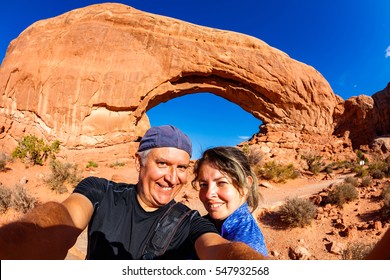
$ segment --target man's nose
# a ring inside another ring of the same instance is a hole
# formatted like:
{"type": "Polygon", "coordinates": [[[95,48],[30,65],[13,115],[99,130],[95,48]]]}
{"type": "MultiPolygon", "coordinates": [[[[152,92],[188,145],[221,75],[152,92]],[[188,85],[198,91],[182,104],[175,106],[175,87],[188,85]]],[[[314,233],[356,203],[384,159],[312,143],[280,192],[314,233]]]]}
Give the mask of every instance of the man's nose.
{"type": "Polygon", "coordinates": [[[178,177],[178,175],[177,168],[173,167],[170,167],[165,177],[168,182],[173,185],[178,184],[180,181],[178,177]]]}

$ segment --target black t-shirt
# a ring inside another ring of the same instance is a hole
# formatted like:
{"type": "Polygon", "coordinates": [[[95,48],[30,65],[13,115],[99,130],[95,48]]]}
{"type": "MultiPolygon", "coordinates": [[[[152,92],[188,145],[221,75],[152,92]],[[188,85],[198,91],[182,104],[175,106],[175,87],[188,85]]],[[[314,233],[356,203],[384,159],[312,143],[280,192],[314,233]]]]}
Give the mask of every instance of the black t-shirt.
{"type": "MultiPolygon", "coordinates": [[[[74,192],[82,194],[88,198],[92,203],[94,207],[94,212],[88,227],[88,242],[87,259],[141,259],[142,253],[148,233],[155,225],[158,220],[174,201],[173,201],[153,212],[147,212],[140,206],[136,197],[136,190],[135,185],[120,183],[116,183],[102,178],[88,177],[79,183],[74,192]]],[[[181,259],[186,258],[187,251],[183,255],[181,247],[184,243],[189,242],[193,245],[198,237],[203,234],[209,232],[213,232],[218,233],[214,225],[196,213],[185,219],[175,234],[165,254],[159,259],[181,259]]]]}

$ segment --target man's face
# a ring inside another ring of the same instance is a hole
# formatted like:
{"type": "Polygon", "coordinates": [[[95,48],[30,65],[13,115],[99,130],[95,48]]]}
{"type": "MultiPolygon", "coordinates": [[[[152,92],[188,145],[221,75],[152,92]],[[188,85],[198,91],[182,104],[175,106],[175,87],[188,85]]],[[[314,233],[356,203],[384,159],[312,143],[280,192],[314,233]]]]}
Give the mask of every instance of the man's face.
{"type": "Polygon", "coordinates": [[[139,168],[139,181],[137,185],[137,197],[140,204],[144,209],[146,211],[153,211],[170,202],[180,190],[187,181],[187,169],[189,164],[190,158],[188,153],[180,149],[167,147],[168,148],[155,148],[151,149],[143,165],[138,154],[136,156],[136,160],[137,168],[139,168]]]}

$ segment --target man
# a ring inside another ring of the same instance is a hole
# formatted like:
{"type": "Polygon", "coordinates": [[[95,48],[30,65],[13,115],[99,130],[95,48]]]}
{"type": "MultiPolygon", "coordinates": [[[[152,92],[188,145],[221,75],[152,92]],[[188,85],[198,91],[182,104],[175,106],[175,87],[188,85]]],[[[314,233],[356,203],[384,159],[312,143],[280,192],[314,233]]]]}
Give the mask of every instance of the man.
{"type": "Polygon", "coordinates": [[[148,252],[148,238],[155,230],[161,218],[175,202],[173,198],[187,181],[187,170],[193,148],[188,137],[174,126],[160,126],[149,129],[141,140],[136,157],[136,165],[139,172],[139,179],[136,185],[115,183],[101,178],[90,177],[82,180],[71,195],[62,203],[50,202],[36,208],[19,221],[0,228],[0,259],[63,259],[82,231],[88,226],[88,259],[145,259],[174,258],[180,247],[187,240],[191,241],[200,259],[262,259],[262,256],[243,243],[227,241],[220,236],[214,226],[203,218],[197,212],[184,217],[179,229],[171,235],[172,239],[163,255],[148,252]]]}
{"type": "Polygon", "coordinates": [[[377,242],[371,251],[365,258],[367,260],[390,260],[390,227],[385,233],[381,239],[377,242]]]}

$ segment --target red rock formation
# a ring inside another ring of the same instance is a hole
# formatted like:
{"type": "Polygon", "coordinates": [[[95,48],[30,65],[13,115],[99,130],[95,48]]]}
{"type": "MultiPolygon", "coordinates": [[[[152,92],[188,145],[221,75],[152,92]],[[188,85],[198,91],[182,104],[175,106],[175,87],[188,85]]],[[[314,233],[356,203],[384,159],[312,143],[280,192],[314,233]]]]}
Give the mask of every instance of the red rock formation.
{"type": "Polygon", "coordinates": [[[330,150],[342,147],[336,141],[330,140],[335,126],[333,118],[337,104],[342,104],[342,99],[334,94],[328,83],[321,74],[312,67],[292,59],[286,54],[268,45],[259,39],[242,34],[195,25],[171,18],[145,13],[121,4],[99,4],[71,11],[60,16],[37,22],[22,32],[18,38],[11,42],[0,69],[0,130],[1,148],[6,150],[15,145],[15,141],[25,133],[37,134],[49,139],[59,139],[68,151],[75,150],[99,156],[103,154],[113,157],[124,156],[135,150],[139,138],[150,125],[145,112],[160,103],[190,93],[211,92],[233,102],[263,121],[268,142],[277,144],[279,148],[294,148],[301,141],[318,141],[317,146],[330,145],[330,150]]]}
{"type": "Polygon", "coordinates": [[[334,119],[336,124],[335,133],[341,135],[347,133],[352,141],[353,147],[355,149],[359,149],[362,145],[367,146],[372,146],[375,142],[376,138],[390,135],[390,82],[385,89],[374,94],[372,97],[363,95],[350,98],[343,103],[340,104],[335,111],[335,115],[334,119]]]}

